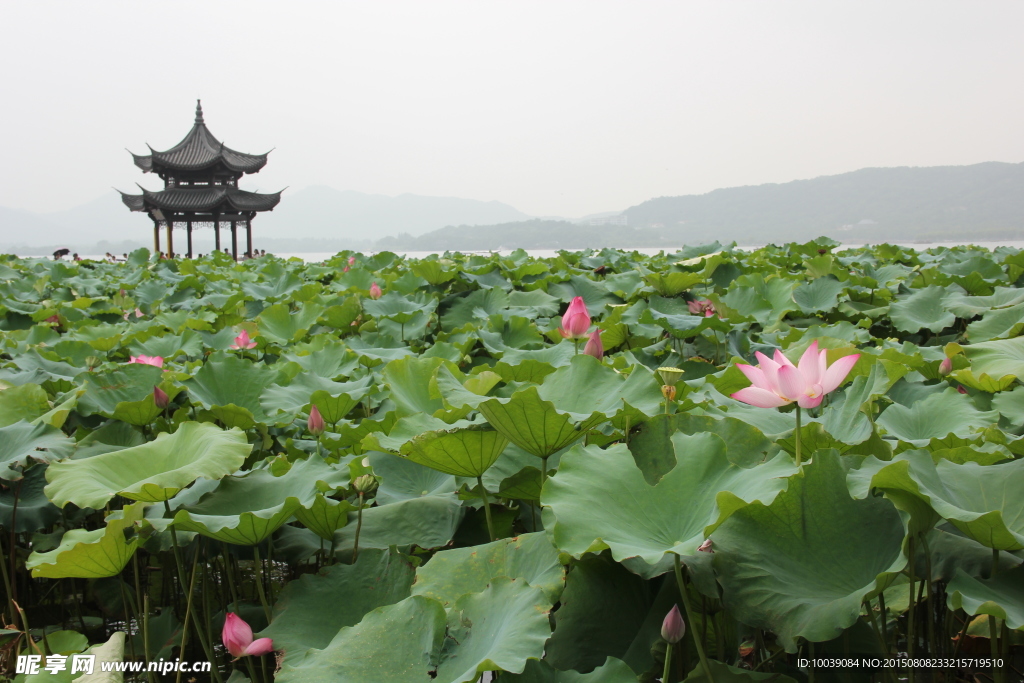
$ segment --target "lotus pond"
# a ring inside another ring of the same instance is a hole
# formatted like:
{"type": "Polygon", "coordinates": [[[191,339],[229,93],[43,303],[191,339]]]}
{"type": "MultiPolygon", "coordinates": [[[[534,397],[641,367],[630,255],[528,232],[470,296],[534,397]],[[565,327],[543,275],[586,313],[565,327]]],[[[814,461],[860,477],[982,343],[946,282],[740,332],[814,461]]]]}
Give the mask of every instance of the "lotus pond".
{"type": "Polygon", "coordinates": [[[4,590],[0,666],[14,680],[120,680],[68,672],[15,673],[18,655],[96,654],[102,662],[210,661],[210,674],[128,674],[126,680],[401,683],[616,683],[630,681],[1020,680],[1024,651],[1024,252],[961,247],[916,251],[887,245],[843,251],[825,239],[743,252],[717,243],[654,256],[611,250],[560,253],[557,257],[450,255],[422,259],[342,253],[321,265],[266,257],[237,264],[223,254],[196,260],[158,260],[142,249],[119,263],[0,259],[0,559],[4,590]],[[996,657],[1003,666],[831,669],[801,665],[808,657],[895,657],[996,657]]]}

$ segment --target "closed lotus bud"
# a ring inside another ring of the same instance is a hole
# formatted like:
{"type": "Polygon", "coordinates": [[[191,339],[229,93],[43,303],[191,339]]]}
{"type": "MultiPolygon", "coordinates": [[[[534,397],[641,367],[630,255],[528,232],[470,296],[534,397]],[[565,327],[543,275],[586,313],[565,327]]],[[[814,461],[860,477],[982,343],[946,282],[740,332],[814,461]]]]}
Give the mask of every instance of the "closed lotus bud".
{"type": "Polygon", "coordinates": [[[169,404],[169,397],[159,386],[155,386],[153,391],[154,403],[160,410],[166,409],[169,404]]]}
{"type": "Polygon", "coordinates": [[[583,352],[585,355],[589,355],[599,360],[603,358],[604,351],[599,329],[595,329],[591,334],[584,348],[583,352]]]}
{"type": "Polygon", "coordinates": [[[698,551],[710,553],[714,553],[712,540],[709,538],[704,541],[698,548],[698,551]]]}
{"type": "Polygon", "coordinates": [[[674,605],[672,609],[666,616],[663,621],[661,632],[662,638],[670,644],[675,644],[682,640],[686,630],[685,623],[681,615],[678,605],[674,605]]]}
{"type": "Polygon", "coordinates": [[[369,296],[375,300],[381,298],[382,294],[382,290],[377,284],[376,282],[373,282],[369,290],[369,296]]]}
{"type": "Polygon", "coordinates": [[[938,372],[940,376],[948,376],[952,371],[952,362],[951,358],[946,357],[939,365],[938,372]]]}
{"type": "Polygon", "coordinates": [[[666,385],[674,387],[680,380],[684,372],[682,369],[671,367],[659,367],[657,371],[663,382],[666,385]]]}
{"type": "Polygon", "coordinates": [[[376,478],[371,475],[363,475],[358,477],[353,481],[352,486],[355,491],[362,494],[372,493],[377,488],[378,484],[376,478]]]}
{"type": "Polygon", "coordinates": [[[669,401],[674,401],[676,397],[677,391],[675,386],[669,385],[661,385],[661,391],[665,399],[669,401]]]}
{"type": "Polygon", "coordinates": [[[307,423],[308,432],[315,437],[319,437],[325,430],[325,423],[321,414],[316,405],[312,405],[307,423]]]}
{"type": "Polygon", "coordinates": [[[958,385],[957,390],[960,394],[968,394],[968,392],[964,386],[960,385],[958,385]]]}

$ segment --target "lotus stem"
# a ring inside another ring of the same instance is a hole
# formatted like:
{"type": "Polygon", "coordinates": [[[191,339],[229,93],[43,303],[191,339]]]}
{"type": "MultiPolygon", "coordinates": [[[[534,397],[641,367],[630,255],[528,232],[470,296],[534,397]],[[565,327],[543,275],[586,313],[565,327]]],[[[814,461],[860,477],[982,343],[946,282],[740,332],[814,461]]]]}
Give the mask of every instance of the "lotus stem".
{"type": "Polygon", "coordinates": [[[689,630],[694,641],[700,662],[700,664],[709,683],[714,683],[714,679],[703,645],[695,632],[694,625],[695,623],[679,556],[677,553],[673,553],[674,569],[677,582],[687,619],[690,626],[689,630]]]}
{"type": "Polygon", "coordinates": [[[2,542],[0,542],[0,570],[2,570],[3,581],[7,599],[7,607],[11,615],[11,619],[10,623],[14,624],[17,618],[13,604],[13,595],[6,561],[2,546],[2,542]]]}
{"type": "Polygon", "coordinates": [[[156,683],[155,673],[149,669],[149,613],[150,609],[149,602],[149,595],[148,592],[144,595],[143,602],[143,617],[142,630],[144,643],[144,647],[147,663],[147,677],[151,683],[156,683]]]}
{"type": "Polygon", "coordinates": [[[264,579],[263,565],[259,550],[257,543],[253,548],[254,561],[256,566],[256,585],[259,598],[264,610],[268,625],[271,623],[271,611],[266,597],[263,583],[264,579]]]}
{"type": "Polygon", "coordinates": [[[252,662],[252,657],[246,655],[245,659],[246,665],[249,672],[251,681],[255,683],[259,680],[252,662]]]}
{"type": "Polygon", "coordinates": [[[222,541],[221,543],[223,562],[224,560],[224,570],[227,580],[231,597],[236,610],[238,609],[239,601],[235,586],[233,573],[227,548],[227,544],[222,541]]]}
{"type": "MultiPolygon", "coordinates": [[[[907,569],[909,581],[909,588],[908,595],[909,599],[908,614],[907,637],[907,654],[909,658],[914,658],[916,649],[915,644],[915,623],[916,613],[915,604],[916,600],[915,589],[915,555],[914,534],[910,534],[908,541],[909,560],[907,569]]],[[[915,678],[914,667],[908,667],[908,679],[909,683],[914,683],[915,678]]]]}
{"type": "Polygon", "coordinates": [[[797,467],[801,466],[802,461],[801,454],[801,409],[799,405],[797,405],[795,413],[796,420],[795,437],[795,459],[797,467]]]}
{"type": "MultiPolygon", "coordinates": [[[[180,683],[181,675],[181,664],[184,658],[188,632],[188,627],[191,611],[193,593],[195,574],[195,566],[198,559],[198,550],[193,559],[192,577],[188,589],[185,615],[183,621],[181,641],[178,660],[178,670],[176,673],[176,683],[180,683]]],[[[175,541],[175,549],[177,545],[175,541]]]]}
{"type": "MultiPolygon", "coordinates": [[[[142,606],[144,611],[141,617],[141,624],[136,624],[142,628],[143,642],[143,651],[144,657],[147,667],[148,678],[153,681],[153,673],[148,671],[150,659],[148,636],[148,595],[146,596],[147,600],[143,601],[143,596],[140,578],[138,555],[138,549],[133,555],[133,571],[135,583],[136,605],[142,606]]],[[[140,617],[136,608],[136,620],[139,621],[140,617]]]]}
{"type": "Polygon", "coordinates": [[[482,481],[482,475],[478,475],[477,477],[484,503],[485,516],[489,537],[492,542],[496,540],[490,508],[489,497],[482,481]]]}
{"type": "MultiPolygon", "coordinates": [[[[544,456],[546,457],[542,457],[541,482],[541,494],[546,481],[547,475],[547,464],[548,456],[544,456]]],[[[540,500],[538,500],[538,504],[540,504],[540,500]]]]}
{"type": "Polygon", "coordinates": [[[670,671],[672,656],[672,652],[674,648],[674,644],[666,642],[666,647],[662,681],[662,683],[670,683],[670,671]]]}
{"type": "Polygon", "coordinates": [[[359,541],[361,532],[364,496],[364,492],[359,492],[358,499],[359,504],[357,512],[357,525],[354,544],[352,564],[356,563],[358,557],[359,541]]]}
{"type": "Polygon", "coordinates": [[[921,539],[924,549],[926,570],[927,574],[925,578],[926,584],[926,604],[928,612],[927,629],[927,634],[929,645],[929,656],[937,656],[938,650],[935,632],[935,613],[933,599],[932,567],[930,549],[928,544],[926,535],[922,534],[921,539]]]}
{"type": "MultiPolygon", "coordinates": [[[[991,655],[993,659],[992,672],[993,681],[1001,682],[1004,680],[1003,669],[997,665],[995,660],[999,658],[1000,651],[998,639],[1000,627],[998,618],[988,614],[988,622],[990,641],[990,647],[991,655]]],[[[998,573],[999,553],[998,549],[992,548],[992,567],[990,575],[990,579],[995,579],[998,573]]],[[[1004,640],[1004,647],[1006,643],[1004,640]]]]}

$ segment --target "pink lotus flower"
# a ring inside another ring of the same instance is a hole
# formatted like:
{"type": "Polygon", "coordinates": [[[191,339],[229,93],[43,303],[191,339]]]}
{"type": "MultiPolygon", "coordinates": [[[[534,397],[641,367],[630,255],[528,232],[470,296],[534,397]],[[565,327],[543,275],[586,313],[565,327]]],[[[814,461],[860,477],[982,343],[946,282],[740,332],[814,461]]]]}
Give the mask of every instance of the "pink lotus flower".
{"type": "Polygon", "coordinates": [[[717,312],[713,303],[709,300],[698,300],[688,302],[689,312],[693,315],[702,315],[705,317],[713,317],[717,312]]]}
{"type": "Polygon", "coordinates": [[[169,398],[166,392],[163,391],[159,386],[155,386],[153,391],[154,403],[156,407],[162,410],[167,408],[169,404],[169,398]]]}
{"type": "Polygon", "coordinates": [[[350,270],[350,266],[347,266],[347,265],[343,268],[343,272],[347,272],[350,270]]]}
{"type": "Polygon", "coordinates": [[[312,405],[307,423],[308,432],[315,437],[319,437],[325,430],[325,423],[321,414],[316,405],[312,405]]]}
{"type": "Polygon", "coordinates": [[[938,374],[941,376],[948,376],[952,371],[952,359],[948,357],[940,363],[938,370],[938,374]]]}
{"type": "Polygon", "coordinates": [[[246,330],[242,330],[239,335],[235,337],[234,342],[229,348],[239,350],[246,349],[251,349],[256,347],[257,343],[251,340],[246,330]]]}
{"type": "Polygon", "coordinates": [[[142,355],[138,356],[130,356],[130,360],[129,363],[145,364],[157,367],[162,367],[164,362],[164,358],[157,356],[153,357],[142,355]]]}
{"type": "Polygon", "coordinates": [[[379,299],[382,295],[382,291],[375,281],[373,282],[369,290],[369,297],[375,300],[379,299]]]}
{"type": "Polygon", "coordinates": [[[583,354],[589,355],[599,360],[603,359],[604,350],[600,335],[600,329],[595,328],[591,334],[584,348],[583,354]]]}
{"type": "Polygon", "coordinates": [[[222,641],[229,653],[236,659],[245,656],[259,656],[273,651],[273,644],[271,638],[261,638],[254,641],[251,627],[235,613],[227,613],[222,633],[222,641]]]}
{"type": "Polygon", "coordinates": [[[356,257],[351,255],[348,259],[348,265],[350,266],[354,265],[356,261],[356,257]]]}
{"type": "Polygon", "coordinates": [[[703,552],[714,553],[712,539],[707,539],[699,546],[697,550],[703,552]]]}
{"type": "Polygon", "coordinates": [[[674,605],[672,609],[664,618],[661,630],[661,635],[664,640],[671,644],[677,643],[682,639],[685,634],[685,623],[682,618],[678,605],[674,605]]]}
{"type": "Polygon", "coordinates": [[[586,336],[591,324],[591,320],[585,304],[582,297],[576,296],[572,301],[563,317],[559,330],[564,338],[573,339],[579,339],[586,336]]]}
{"type": "Polygon", "coordinates": [[[847,376],[859,358],[859,354],[845,356],[828,367],[825,350],[818,351],[817,341],[813,341],[795,366],[777,349],[772,360],[759,352],[755,354],[759,361],[759,367],[743,364],[736,365],[751,382],[751,386],[732,394],[733,398],[758,407],[773,408],[796,402],[800,408],[812,408],[820,405],[824,395],[836,389],[847,376]]]}

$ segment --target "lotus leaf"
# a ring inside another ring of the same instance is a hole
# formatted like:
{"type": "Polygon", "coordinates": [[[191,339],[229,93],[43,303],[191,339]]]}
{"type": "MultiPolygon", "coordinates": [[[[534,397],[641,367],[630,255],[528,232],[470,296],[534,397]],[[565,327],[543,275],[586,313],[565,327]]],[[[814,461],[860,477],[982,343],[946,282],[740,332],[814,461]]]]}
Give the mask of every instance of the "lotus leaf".
{"type": "Polygon", "coordinates": [[[57,429],[45,424],[33,425],[23,421],[0,428],[0,479],[17,480],[22,478],[23,470],[31,466],[33,461],[43,463],[68,457],[74,449],[74,442],[57,429]]]}
{"type": "Polygon", "coordinates": [[[0,390],[0,428],[8,426],[22,420],[32,421],[49,411],[50,407],[46,392],[39,385],[28,383],[23,385],[0,390]]]}
{"type": "Polygon", "coordinates": [[[1024,567],[1019,566],[987,579],[974,578],[959,569],[947,588],[947,597],[949,608],[953,610],[962,609],[971,615],[985,614],[1005,621],[1010,629],[1024,629],[1024,567]]]}
{"type": "Polygon", "coordinates": [[[266,415],[260,402],[260,397],[267,388],[279,381],[279,373],[262,364],[256,364],[235,356],[220,355],[216,357],[212,356],[194,376],[184,383],[190,396],[206,408],[234,406],[246,409],[256,421],[263,423],[268,422],[270,418],[266,415]]]}
{"type": "Polygon", "coordinates": [[[108,519],[105,527],[91,531],[73,529],[66,532],[57,548],[45,553],[32,553],[26,561],[26,568],[30,569],[33,577],[58,578],[74,577],[83,578],[93,578],[117,576],[127,564],[139,543],[139,536],[130,533],[142,520],[144,507],[141,502],[125,507],[121,517],[108,519]]]}
{"type": "Polygon", "coordinates": [[[489,426],[481,425],[452,430],[425,432],[402,446],[401,450],[412,461],[451,475],[466,477],[479,477],[496,461],[508,444],[507,438],[489,426]]]}

